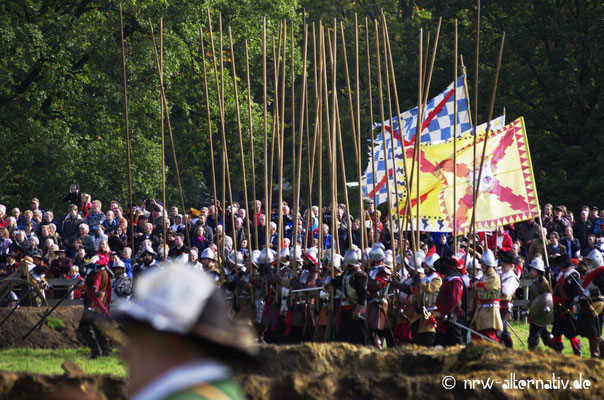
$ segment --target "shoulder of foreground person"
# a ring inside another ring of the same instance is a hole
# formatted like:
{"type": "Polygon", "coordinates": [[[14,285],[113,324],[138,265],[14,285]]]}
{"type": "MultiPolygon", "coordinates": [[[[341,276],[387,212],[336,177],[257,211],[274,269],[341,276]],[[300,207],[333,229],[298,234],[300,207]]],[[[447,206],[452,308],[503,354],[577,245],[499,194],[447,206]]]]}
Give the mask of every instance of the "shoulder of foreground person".
{"type": "Polygon", "coordinates": [[[166,397],[164,400],[243,400],[246,398],[241,389],[240,384],[233,378],[223,380],[209,383],[204,383],[184,390],[166,397]]]}

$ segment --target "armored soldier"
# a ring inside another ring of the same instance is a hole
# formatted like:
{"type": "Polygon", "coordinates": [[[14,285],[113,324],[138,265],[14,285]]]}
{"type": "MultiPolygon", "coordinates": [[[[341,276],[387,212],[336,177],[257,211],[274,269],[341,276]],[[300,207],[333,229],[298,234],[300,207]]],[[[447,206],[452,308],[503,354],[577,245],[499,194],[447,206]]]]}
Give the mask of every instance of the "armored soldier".
{"type": "Polygon", "coordinates": [[[499,337],[507,348],[513,348],[513,341],[508,328],[509,320],[511,319],[512,315],[513,300],[515,293],[519,286],[519,281],[515,271],[515,266],[519,260],[509,251],[499,251],[498,256],[502,271],[500,278],[501,278],[500,311],[503,327],[499,337]]]}
{"type": "Polygon", "coordinates": [[[111,306],[115,306],[120,303],[128,300],[132,293],[132,280],[126,275],[125,270],[125,266],[123,261],[119,260],[114,261],[112,267],[113,273],[115,278],[112,283],[112,287],[111,306]]]}
{"type": "Polygon", "coordinates": [[[98,256],[93,256],[86,265],[88,271],[89,271],[84,283],[85,289],[84,305],[85,309],[78,328],[91,351],[91,359],[97,358],[99,355],[106,356],[110,356],[110,345],[109,341],[97,328],[95,324],[96,320],[100,318],[108,318],[109,305],[111,301],[112,288],[110,276],[105,265],[98,265],[98,256]]]}
{"type": "Polygon", "coordinates": [[[382,349],[385,342],[384,328],[386,323],[388,308],[388,292],[392,278],[392,270],[384,263],[385,253],[380,247],[374,245],[370,253],[370,257],[373,266],[368,273],[369,278],[367,288],[369,296],[366,314],[367,320],[372,342],[376,347],[382,349]]]}
{"type": "MultiPolygon", "coordinates": [[[[495,269],[497,266],[497,262],[493,253],[490,249],[486,249],[483,254],[480,263],[484,275],[480,281],[476,282],[475,286],[476,294],[474,315],[472,320],[472,324],[475,330],[495,341],[498,341],[497,332],[503,330],[503,325],[500,313],[500,300],[501,280],[495,269]]],[[[479,338],[477,335],[472,334],[471,339],[475,340],[479,338]]]]}
{"type": "Polygon", "coordinates": [[[553,336],[547,329],[547,324],[550,318],[553,319],[553,302],[550,309],[549,299],[551,299],[551,287],[548,281],[545,277],[545,268],[543,260],[539,257],[534,257],[530,265],[530,274],[533,281],[529,289],[529,299],[530,319],[528,343],[528,349],[533,350],[537,347],[540,338],[545,346],[550,346],[553,336]]]}
{"type": "Polygon", "coordinates": [[[224,281],[224,275],[220,268],[218,268],[217,262],[217,258],[216,254],[211,247],[207,247],[201,254],[200,260],[204,271],[214,281],[216,285],[220,286],[224,281]]]}
{"type": "Polygon", "coordinates": [[[336,326],[336,340],[365,345],[369,344],[369,340],[367,322],[365,316],[365,310],[367,298],[367,287],[368,277],[361,268],[362,264],[358,252],[349,249],[345,254],[343,261],[346,271],[326,285],[331,286],[342,291],[342,297],[340,306],[338,312],[336,326]]]}
{"type": "Polygon", "coordinates": [[[604,263],[602,255],[598,249],[593,249],[584,260],[587,265],[587,273],[582,283],[583,291],[583,295],[580,299],[580,310],[577,323],[579,333],[584,337],[589,339],[591,358],[604,358],[604,343],[601,338],[602,332],[602,324],[604,320],[604,299],[602,296],[604,292],[604,263]]]}
{"type": "MultiPolygon", "coordinates": [[[[312,291],[308,292],[302,292],[292,293],[291,300],[291,307],[292,311],[291,324],[289,335],[283,334],[290,337],[288,341],[294,343],[298,343],[302,341],[311,341],[314,337],[314,330],[316,322],[315,315],[315,292],[312,291]]],[[[301,272],[298,277],[291,280],[289,286],[293,290],[308,289],[316,287],[316,283],[318,276],[318,268],[319,262],[317,253],[313,249],[309,249],[303,256],[304,260],[301,272]]],[[[287,331],[289,321],[286,321],[286,333],[287,331]]]]}
{"type": "Polygon", "coordinates": [[[436,305],[437,309],[434,315],[437,322],[437,329],[435,337],[435,344],[443,346],[452,346],[462,343],[462,336],[460,328],[455,323],[463,317],[462,299],[464,294],[464,284],[457,266],[457,261],[450,257],[442,257],[435,261],[433,265],[437,273],[441,275],[443,282],[436,300],[436,305]]]}
{"type": "Polygon", "coordinates": [[[175,263],[168,269],[156,269],[139,276],[131,301],[119,307],[118,318],[123,322],[124,328],[129,337],[122,353],[130,372],[128,386],[130,398],[137,400],[148,399],[165,400],[188,399],[194,400],[213,399],[245,399],[238,383],[231,377],[229,367],[247,365],[254,360],[255,350],[252,336],[246,326],[234,324],[227,316],[229,312],[223,295],[210,278],[183,264],[175,263]]]}
{"type": "Polygon", "coordinates": [[[579,282],[580,276],[578,272],[574,269],[574,264],[566,252],[555,258],[557,266],[560,270],[560,274],[557,281],[554,285],[553,292],[554,310],[555,309],[552,333],[554,336],[551,347],[561,353],[564,347],[562,340],[562,334],[570,340],[571,346],[575,355],[581,356],[582,347],[577,335],[577,331],[576,322],[574,316],[576,312],[575,300],[583,293],[583,288],[579,282]]]}
{"type": "Polygon", "coordinates": [[[413,278],[413,288],[411,304],[414,308],[415,316],[411,322],[412,337],[414,343],[425,346],[434,346],[436,327],[436,320],[432,314],[437,311],[436,302],[442,283],[442,279],[436,271],[433,264],[440,258],[435,253],[424,260],[420,257],[416,257],[416,264],[415,274],[413,278]]]}

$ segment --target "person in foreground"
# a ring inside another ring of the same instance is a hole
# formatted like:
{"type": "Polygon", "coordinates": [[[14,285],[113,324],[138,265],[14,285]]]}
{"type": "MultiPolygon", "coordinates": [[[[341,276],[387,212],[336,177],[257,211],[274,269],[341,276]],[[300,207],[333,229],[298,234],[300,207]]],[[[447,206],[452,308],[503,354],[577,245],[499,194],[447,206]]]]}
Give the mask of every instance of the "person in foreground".
{"type": "Polygon", "coordinates": [[[155,269],[140,275],[131,301],[116,308],[116,318],[121,322],[129,338],[121,353],[129,368],[130,376],[128,385],[131,400],[245,399],[244,395],[238,383],[231,375],[230,368],[253,364],[256,360],[252,337],[245,327],[238,327],[228,317],[227,306],[222,294],[210,278],[183,264],[174,264],[164,269],[155,269]]]}

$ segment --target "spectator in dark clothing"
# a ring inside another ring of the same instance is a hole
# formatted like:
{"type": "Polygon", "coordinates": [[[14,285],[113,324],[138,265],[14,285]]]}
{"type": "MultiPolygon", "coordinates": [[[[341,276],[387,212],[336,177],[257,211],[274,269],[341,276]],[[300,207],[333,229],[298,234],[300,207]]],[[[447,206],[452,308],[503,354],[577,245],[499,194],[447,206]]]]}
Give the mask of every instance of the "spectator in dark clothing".
{"type": "Polygon", "coordinates": [[[71,268],[73,264],[73,260],[67,256],[65,249],[58,249],[58,257],[51,262],[50,267],[50,271],[51,277],[56,278],[61,278],[68,273],[71,268]]]}
{"type": "Polygon", "coordinates": [[[554,209],[553,219],[545,225],[548,232],[549,233],[553,232],[557,232],[560,237],[564,236],[564,232],[566,228],[571,225],[566,219],[562,217],[562,211],[561,207],[557,206],[554,209]]]}
{"type": "Polygon", "coordinates": [[[579,221],[578,219],[573,226],[574,235],[578,240],[582,249],[587,245],[587,236],[593,232],[593,222],[589,219],[588,210],[583,210],[580,215],[579,221]]]}
{"type": "Polygon", "coordinates": [[[135,249],[137,252],[142,244],[146,239],[150,240],[153,248],[156,251],[160,243],[160,239],[157,236],[153,235],[153,231],[154,227],[152,223],[147,222],[144,228],[143,234],[139,236],[135,239],[135,249]]]}
{"type": "Polygon", "coordinates": [[[587,242],[586,246],[582,248],[581,254],[584,258],[588,256],[591,252],[593,250],[596,248],[596,236],[593,234],[589,234],[587,237],[587,242]]]}
{"type": "Polygon", "coordinates": [[[191,246],[197,248],[200,255],[212,242],[205,236],[205,226],[198,225],[196,233],[191,237],[191,246]]]}
{"type": "Polygon", "coordinates": [[[189,249],[188,248],[184,243],[185,237],[182,233],[177,233],[175,236],[174,242],[174,246],[170,249],[168,256],[172,259],[174,260],[179,256],[183,254],[188,253],[189,249]]]}
{"type": "Polygon", "coordinates": [[[435,245],[436,247],[436,253],[440,258],[453,256],[453,252],[447,242],[447,238],[445,234],[441,234],[440,237],[440,242],[435,245]]]}
{"type": "Polygon", "coordinates": [[[574,237],[573,227],[566,227],[564,238],[561,241],[566,248],[568,253],[571,258],[577,258],[580,256],[580,252],[581,248],[580,243],[577,238],[574,237]]]}
{"type": "Polygon", "coordinates": [[[128,240],[127,235],[123,232],[122,228],[118,226],[118,228],[108,234],[108,243],[112,251],[114,251],[121,255],[123,248],[127,247],[128,240]]]}
{"type": "Polygon", "coordinates": [[[80,187],[78,183],[74,183],[70,186],[70,190],[69,192],[65,197],[64,195],[63,201],[68,202],[78,207],[78,211],[82,205],[82,201],[80,193],[80,187]]]}

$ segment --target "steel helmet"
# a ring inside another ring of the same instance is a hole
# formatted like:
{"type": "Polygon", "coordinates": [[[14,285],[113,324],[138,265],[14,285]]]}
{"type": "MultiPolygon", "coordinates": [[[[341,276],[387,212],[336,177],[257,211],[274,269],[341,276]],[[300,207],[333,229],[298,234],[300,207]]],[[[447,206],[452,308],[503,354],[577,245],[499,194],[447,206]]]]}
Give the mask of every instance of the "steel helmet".
{"type": "Polygon", "coordinates": [[[385,252],[386,250],[386,249],[383,243],[379,242],[377,242],[373,244],[372,248],[378,247],[379,248],[385,252]]]}
{"type": "Polygon", "coordinates": [[[490,267],[497,267],[498,264],[493,252],[489,249],[486,249],[482,255],[481,259],[480,260],[481,264],[483,264],[490,267]]]}
{"type": "Polygon", "coordinates": [[[238,267],[239,268],[241,268],[245,266],[245,261],[243,253],[239,251],[235,252],[233,252],[229,255],[228,260],[229,263],[238,267]]]}
{"type": "Polygon", "coordinates": [[[345,254],[343,260],[343,264],[348,267],[357,267],[361,266],[361,262],[357,252],[352,250],[348,250],[345,254]]]}
{"type": "Polygon", "coordinates": [[[434,270],[434,262],[440,258],[437,253],[433,253],[425,259],[424,263],[430,268],[434,270]]]}
{"type": "Polygon", "coordinates": [[[385,253],[383,249],[378,246],[375,246],[371,248],[369,255],[370,260],[378,262],[384,260],[385,256],[385,253]]]}
{"type": "Polygon", "coordinates": [[[251,254],[251,260],[254,265],[258,266],[258,259],[260,255],[261,251],[259,250],[253,250],[251,254]]]}
{"type": "Polygon", "coordinates": [[[543,259],[539,257],[535,257],[530,264],[530,267],[540,272],[545,272],[545,268],[543,259]]]}
{"type": "Polygon", "coordinates": [[[384,259],[384,263],[388,268],[392,269],[394,265],[394,258],[392,254],[386,254],[385,258],[384,259]]]}
{"type": "Polygon", "coordinates": [[[594,269],[599,267],[603,265],[604,263],[603,257],[601,252],[597,249],[593,249],[587,256],[586,259],[590,260],[590,262],[591,266],[587,268],[590,269],[594,269]]]}
{"type": "Polygon", "coordinates": [[[117,268],[121,268],[125,269],[125,265],[122,260],[119,259],[113,263],[112,268],[113,269],[117,268]]]}
{"type": "Polygon", "coordinates": [[[263,249],[258,257],[258,258],[257,262],[261,265],[266,265],[264,264],[270,265],[274,263],[275,261],[275,253],[272,249],[268,249],[267,249],[268,248],[263,249]]]}
{"type": "Polygon", "coordinates": [[[304,253],[304,258],[308,260],[314,265],[318,265],[319,261],[318,262],[318,257],[317,253],[313,248],[309,248],[305,254],[304,253]]]}
{"type": "Polygon", "coordinates": [[[466,270],[479,270],[480,268],[480,262],[476,259],[472,257],[468,257],[466,263],[466,270]]]}
{"type": "Polygon", "coordinates": [[[303,263],[302,254],[302,249],[300,245],[295,245],[289,255],[289,257],[290,261],[294,261],[299,263],[303,263]]]}
{"type": "Polygon", "coordinates": [[[280,251],[279,260],[280,264],[286,266],[288,266],[290,261],[290,253],[289,248],[282,248],[280,251]]]}
{"type": "Polygon", "coordinates": [[[200,260],[201,259],[210,259],[216,261],[217,261],[217,258],[212,248],[208,247],[206,249],[205,248],[201,254],[200,260]]]}

